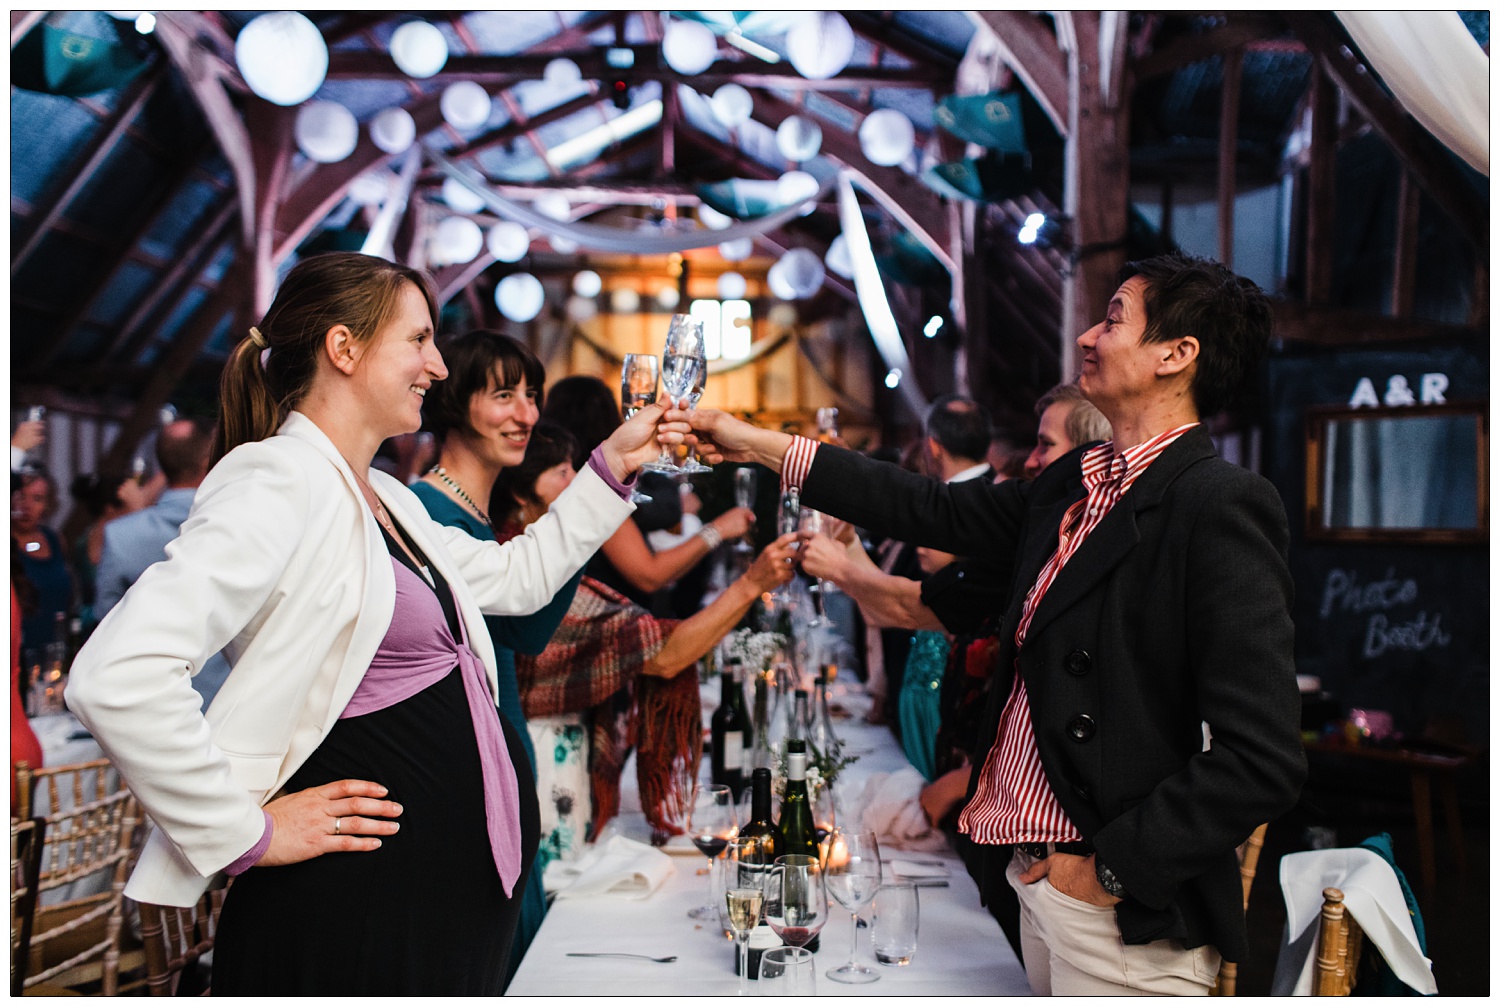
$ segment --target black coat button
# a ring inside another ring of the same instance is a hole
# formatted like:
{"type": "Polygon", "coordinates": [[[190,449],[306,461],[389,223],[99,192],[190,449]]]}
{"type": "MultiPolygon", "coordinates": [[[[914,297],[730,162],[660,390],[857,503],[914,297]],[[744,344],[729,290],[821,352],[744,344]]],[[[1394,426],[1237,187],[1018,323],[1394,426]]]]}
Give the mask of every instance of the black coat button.
{"type": "Polygon", "coordinates": [[[1096,725],[1094,720],[1086,714],[1079,714],[1069,721],[1067,728],[1070,737],[1075,741],[1080,743],[1089,741],[1096,734],[1096,725]]]}
{"type": "Polygon", "coordinates": [[[1092,661],[1088,653],[1080,648],[1067,654],[1064,660],[1065,670],[1074,675],[1084,675],[1091,669],[1092,661]]]}

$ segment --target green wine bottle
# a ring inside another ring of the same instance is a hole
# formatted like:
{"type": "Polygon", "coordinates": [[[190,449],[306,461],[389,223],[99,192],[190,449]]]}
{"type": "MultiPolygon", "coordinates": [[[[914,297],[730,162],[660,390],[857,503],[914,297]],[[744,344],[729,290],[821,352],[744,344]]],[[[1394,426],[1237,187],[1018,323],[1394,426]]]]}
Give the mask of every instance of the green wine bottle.
{"type": "Polygon", "coordinates": [[[818,856],[813,818],[806,785],[807,754],[805,741],[801,739],[790,739],[787,746],[787,776],[778,827],[780,835],[778,855],[801,854],[818,856]]]}

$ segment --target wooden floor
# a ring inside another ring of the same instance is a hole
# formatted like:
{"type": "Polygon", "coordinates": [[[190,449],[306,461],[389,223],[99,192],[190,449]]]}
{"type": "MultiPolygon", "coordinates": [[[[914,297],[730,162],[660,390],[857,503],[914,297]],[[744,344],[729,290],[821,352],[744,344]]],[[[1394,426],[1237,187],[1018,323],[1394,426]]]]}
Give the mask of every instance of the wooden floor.
{"type": "Polygon", "coordinates": [[[1240,966],[1240,995],[1268,995],[1286,916],[1276,867],[1282,855],[1312,848],[1308,828],[1333,830],[1337,846],[1352,846],[1379,832],[1391,833],[1398,865],[1414,887],[1427,932],[1428,950],[1441,996],[1487,996],[1490,991],[1490,953],[1488,767],[1477,766],[1459,778],[1468,873],[1461,875],[1452,861],[1448,834],[1438,815],[1436,846],[1438,865],[1436,891],[1426,893],[1420,886],[1415,821],[1405,779],[1397,776],[1363,775],[1320,776],[1318,764],[1296,811],[1271,825],[1247,913],[1252,960],[1240,966]]]}

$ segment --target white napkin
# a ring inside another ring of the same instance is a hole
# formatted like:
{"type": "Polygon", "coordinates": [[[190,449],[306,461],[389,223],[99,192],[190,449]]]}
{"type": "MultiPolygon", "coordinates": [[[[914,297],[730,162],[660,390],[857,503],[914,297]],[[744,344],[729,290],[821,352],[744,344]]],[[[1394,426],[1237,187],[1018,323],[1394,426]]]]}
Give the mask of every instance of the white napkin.
{"type": "Polygon", "coordinates": [[[897,877],[909,879],[942,878],[951,876],[947,865],[932,863],[921,863],[905,860],[890,860],[886,865],[897,877]]]}
{"type": "Polygon", "coordinates": [[[544,889],[559,899],[594,896],[610,896],[633,900],[645,899],[676,872],[670,857],[648,845],[617,835],[591,847],[576,861],[552,861],[544,871],[544,889]]]}
{"type": "Polygon", "coordinates": [[[1431,970],[1431,961],[1421,954],[1412,921],[1396,875],[1387,862],[1370,849],[1340,848],[1288,854],[1281,859],[1280,875],[1287,911],[1287,926],[1273,981],[1272,995],[1311,995],[1323,888],[1334,887],[1343,891],[1345,907],[1402,982],[1423,994],[1434,995],[1438,992],[1431,970]]]}
{"type": "Polygon", "coordinates": [[[864,809],[860,819],[864,827],[875,832],[880,847],[929,852],[947,849],[947,841],[943,833],[929,824],[919,802],[920,792],[927,782],[914,767],[908,766],[896,772],[871,774],[867,782],[860,802],[864,809]]]}

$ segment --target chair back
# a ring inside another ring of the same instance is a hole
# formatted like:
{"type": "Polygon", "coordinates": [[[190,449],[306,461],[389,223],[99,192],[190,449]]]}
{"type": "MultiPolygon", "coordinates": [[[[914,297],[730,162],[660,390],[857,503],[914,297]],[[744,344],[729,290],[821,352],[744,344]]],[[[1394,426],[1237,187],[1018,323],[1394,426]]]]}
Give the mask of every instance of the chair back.
{"type": "Polygon", "coordinates": [[[38,770],[29,774],[32,801],[45,800],[46,838],[38,887],[39,904],[31,940],[31,956],[23,986],[28,988],[44,982],[64,986],[98,980],[106,996],[117,992],[124,887],[128,874],[128,861],[139,819],[135,798],[122,786],[107,759],[98,760],[38,770]]]}
{"type": "MultiPolygon", "coordinates": [[[[213,949],[217,923],[227,889],[206,892],[195,906],[186,908],[140,903],[142,935],[145,948],[148,993],[153,996],[176,996],[184,973],[194,968],[201,958],[213,949]]],[[[195,991],[205,995],[210,991],[206,987],[195,991]]]]}
{"type": "MultiPolygon", "coordinates": [[[[1242,883],[1243,907],[1247,912],[1250,892],[1269,823],[1264,823],[1257,827],[1250,837],[1237,849],[1242,883]]],[[[1235,996],[1237,992],[1237,962],[1223,961],[1211,994],[1221,996],[1235,996]]]]}
{"type": "Polygon", "coordinates": [[[1319,923],[1313,993],[1317,996],[1349,996],[1357,980],[1357,968],[1362,945],[1362,932],[1357,922],[1345,911],[1343,891],[1330,887],[1323,890],[1324,901],[1319,923]]]}
{"type": "Polygon", "coordinates": [[[11,819],[11,966],[10,989],[12,997],[21,995],[31,941],[44,841],[45,823],[42,818],[11,819]]]}

